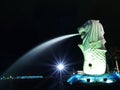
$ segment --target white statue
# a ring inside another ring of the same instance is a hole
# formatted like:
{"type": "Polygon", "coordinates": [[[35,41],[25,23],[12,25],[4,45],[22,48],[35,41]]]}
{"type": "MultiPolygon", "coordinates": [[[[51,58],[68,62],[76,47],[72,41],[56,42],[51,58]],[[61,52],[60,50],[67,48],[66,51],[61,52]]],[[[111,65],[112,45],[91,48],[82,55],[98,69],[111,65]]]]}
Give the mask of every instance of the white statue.
{"type": "Polygon", "coordinates": [[[103,34],[104,36],[104,32],[103,27],[99,21],[100,20],[90,20],[86,22],[82,27],[78,29],[80,36],[81,34],[81,38],[83,41],[81,42],[83,43],[78,45],[82,51],[84,56],[84,61],[83,70],[85,74],[94,75],[100,75],[105,73],[106,69],[106,58],[105,54],[107,50],[106,51],[105,45],[104,45],[106,41],[105,40],[103,34]]]}

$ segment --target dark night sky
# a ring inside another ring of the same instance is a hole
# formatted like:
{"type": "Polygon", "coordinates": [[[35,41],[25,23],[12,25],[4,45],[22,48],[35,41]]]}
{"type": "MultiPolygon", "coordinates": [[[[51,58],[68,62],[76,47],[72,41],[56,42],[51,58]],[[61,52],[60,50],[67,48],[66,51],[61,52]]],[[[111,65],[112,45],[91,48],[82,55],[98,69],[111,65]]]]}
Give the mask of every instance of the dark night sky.
{"type": "MultiPolygon", "coordinates": [[[[33,48],[39,44],[44,42],[48,40],[59,36],[68,34],[77,33],[77,28],[82,25],[86,21],[90,19],[99,19],[102,24],[103,24],[105,32],[105,37],[109,46],[118,46],[119,48],[120,42],[119,34],[120,32],[120,21],[120,5],[119,0],[67,0],[15,0],[3,0],[1,4],[2,4],[0,10],[0,61],[1,59],[0,68],[1,72],[8,68],[11,64],[28,51],[33,48]]],[[[76,49],[78,53],[79,51],[77,47],[75,48],[73,47],[79,43],[80,43],[78,37],[68,40],[68,42],[65,42],[68,47],[68,43],[70,44],[69,48],[71,48],[68,52],[75,52],[76,49]]],[[[72,59],[76,59],[76,57],[79,53],[76,56],[75,53],[74,53],[73,57],[71,56],[72,59]]],[[[64,43],[62,46],[66,48],[64,43]]]]}

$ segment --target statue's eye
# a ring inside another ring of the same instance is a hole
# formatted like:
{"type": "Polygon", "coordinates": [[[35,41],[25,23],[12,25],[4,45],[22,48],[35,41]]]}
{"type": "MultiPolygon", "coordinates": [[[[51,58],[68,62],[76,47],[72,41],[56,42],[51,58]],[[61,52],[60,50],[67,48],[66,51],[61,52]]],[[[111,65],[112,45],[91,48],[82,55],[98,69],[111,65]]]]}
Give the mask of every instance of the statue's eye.
{"type": "Polygon", "coordinates": [[[83,27],[84,29],[86,25],[87,24],[85,24],[81,26],[83,27]]]}
{"type": "Polygon", "coordinates": [[[86,22],[85,25],[84,23],[82,27],[85,28],[87,28],[85,27],[89,25],[89,22],[86,22]]]}

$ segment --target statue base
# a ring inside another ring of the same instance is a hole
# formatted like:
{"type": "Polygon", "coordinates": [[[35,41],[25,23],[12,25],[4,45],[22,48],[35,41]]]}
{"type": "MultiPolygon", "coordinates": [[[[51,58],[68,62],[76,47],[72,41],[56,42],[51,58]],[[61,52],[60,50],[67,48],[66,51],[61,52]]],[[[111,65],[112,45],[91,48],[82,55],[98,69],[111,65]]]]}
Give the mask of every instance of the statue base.
{"type": "Polygon", "coordinates": [[[101,75],[94,75],[80,74],[75,74],[70,77],[67,81],[68,83],[72,85],[73,84],[77,84],[75,83],[80,84],[80,83],[87,84],[95,84],[99,83],[104,84],[108,84],[115,83],[120,81],[120,74],[116,72],[112,72],[114,73],[108,73],[101,75]]]}

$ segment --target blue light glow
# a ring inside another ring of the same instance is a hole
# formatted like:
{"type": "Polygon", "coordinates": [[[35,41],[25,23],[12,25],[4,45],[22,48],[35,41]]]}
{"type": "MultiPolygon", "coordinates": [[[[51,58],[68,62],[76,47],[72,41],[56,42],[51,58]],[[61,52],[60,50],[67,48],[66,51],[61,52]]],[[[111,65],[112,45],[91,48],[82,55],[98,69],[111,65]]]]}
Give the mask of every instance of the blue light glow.
{"type": "Polygon", "coordinates": [[[80,83],[87,83],[85,84],[90,83],[104,83],[108,84],[113,83],[120,81],[120,77],[119,79],[120,73],[119,75],[116,73],[109,73],[111,74],[97,75],[89,75],[83,74],[85,75],[80,74],[76,74],[71,76],[67,81],[69,84],[73,84],[77,82],[80,83]]]}
{"type": "Polygon", "coordinates": [[[16,79],[38,79],[43,78],[43,76],[17,76],[16,79]]]}

